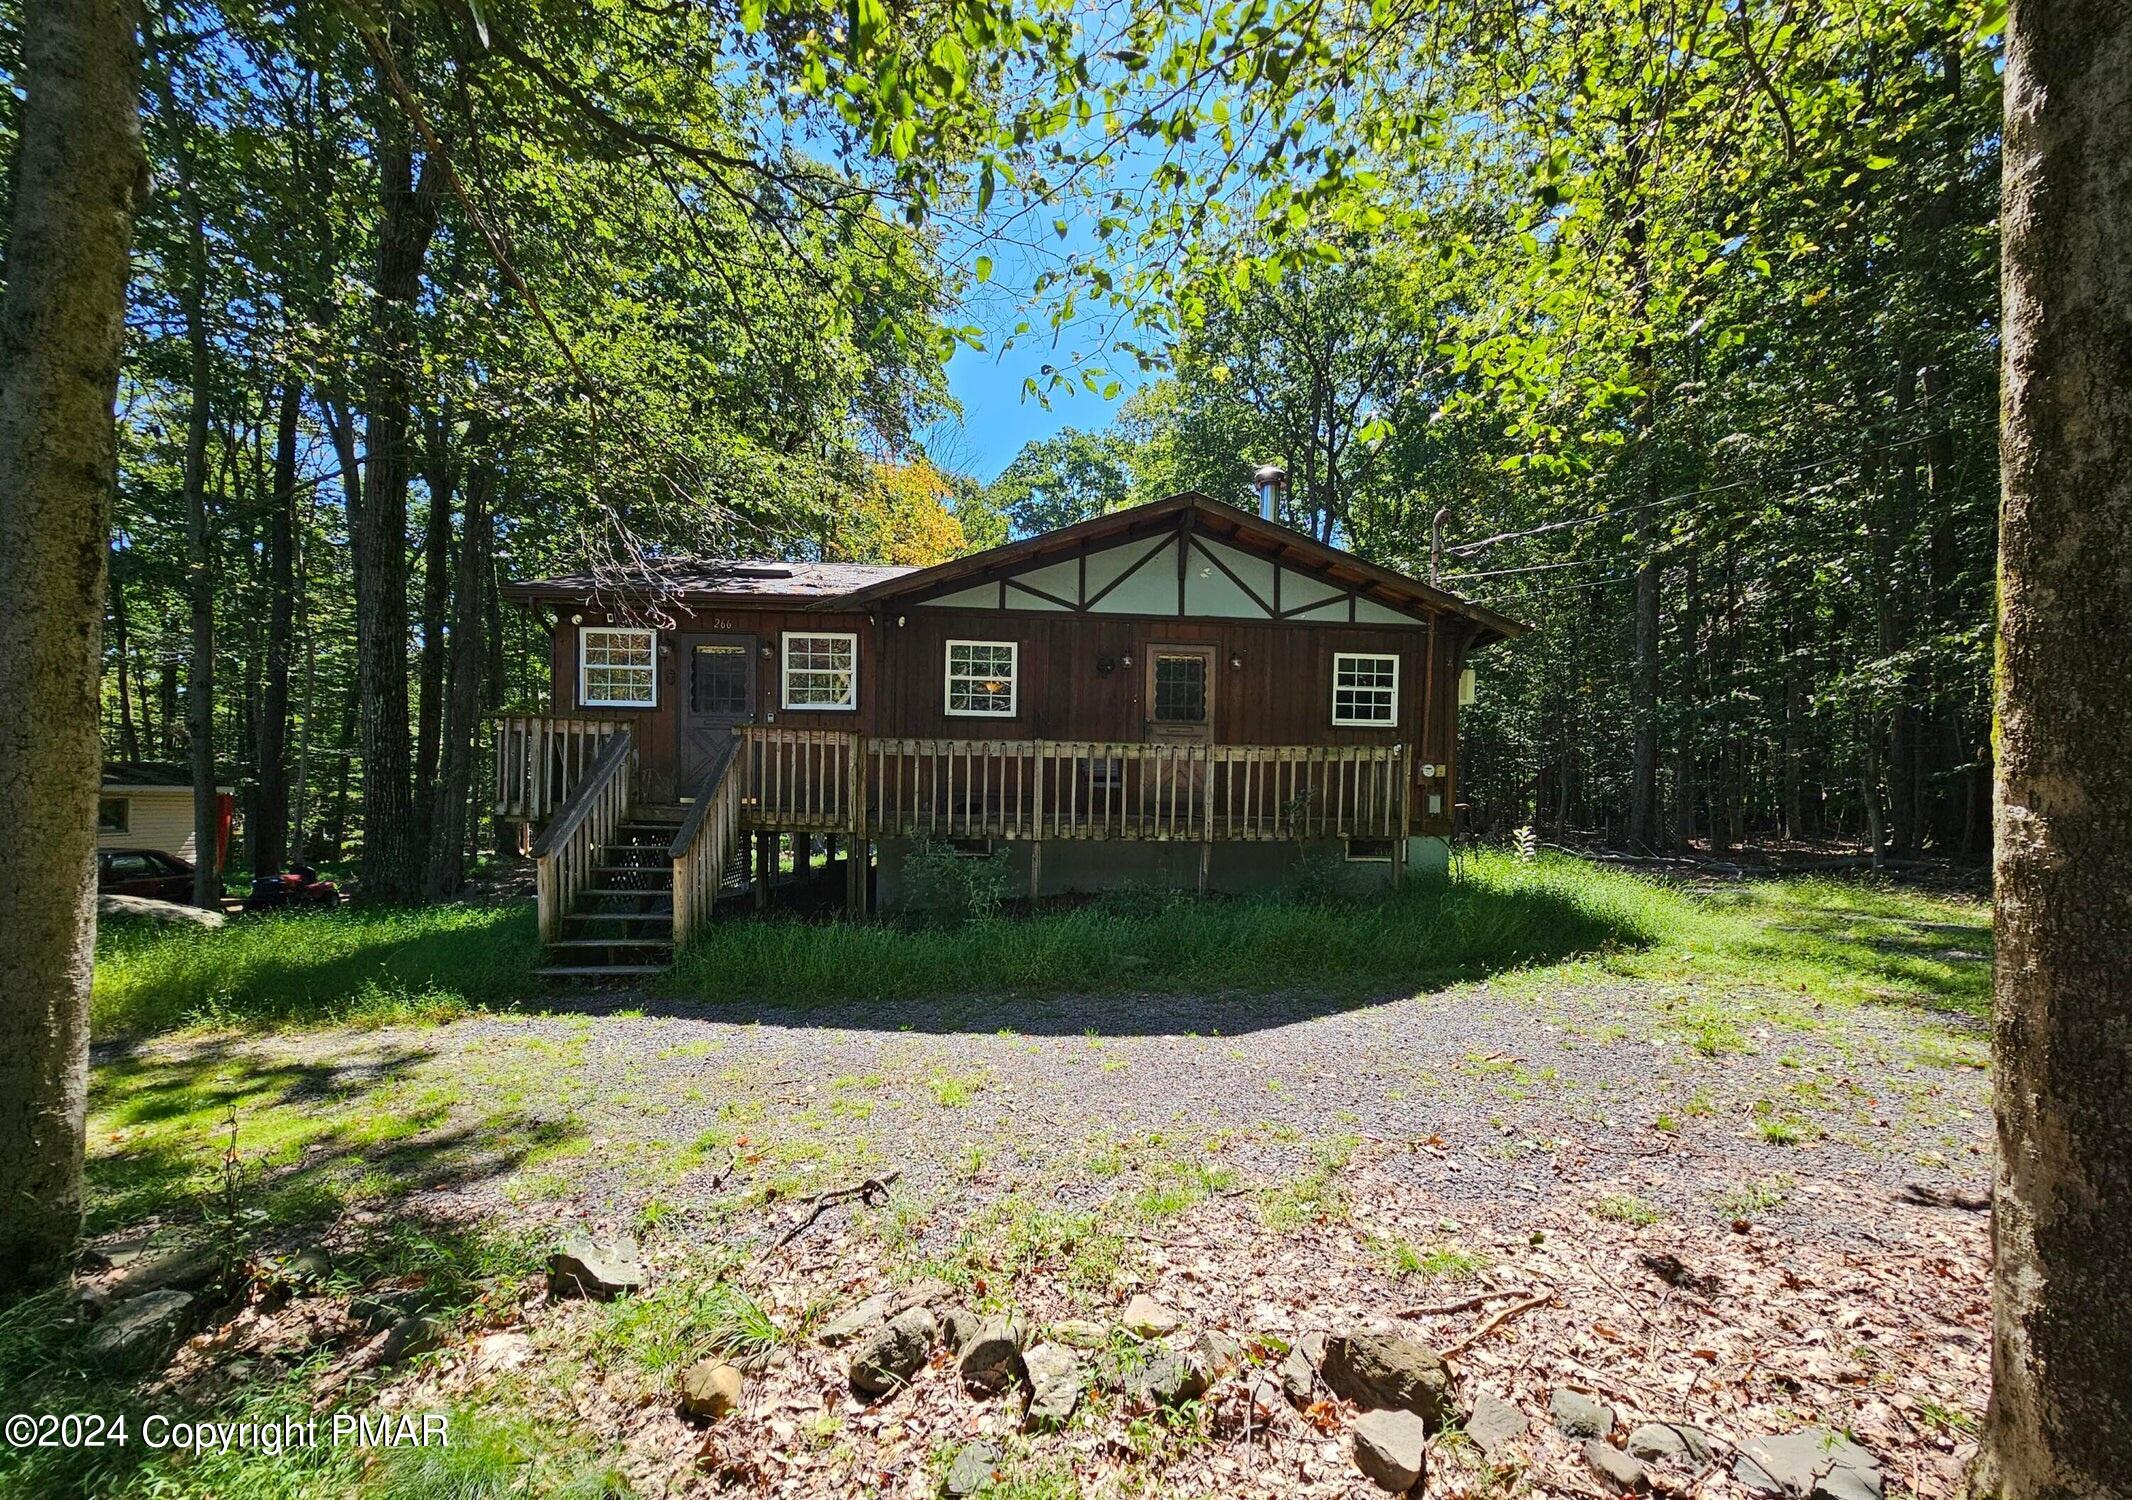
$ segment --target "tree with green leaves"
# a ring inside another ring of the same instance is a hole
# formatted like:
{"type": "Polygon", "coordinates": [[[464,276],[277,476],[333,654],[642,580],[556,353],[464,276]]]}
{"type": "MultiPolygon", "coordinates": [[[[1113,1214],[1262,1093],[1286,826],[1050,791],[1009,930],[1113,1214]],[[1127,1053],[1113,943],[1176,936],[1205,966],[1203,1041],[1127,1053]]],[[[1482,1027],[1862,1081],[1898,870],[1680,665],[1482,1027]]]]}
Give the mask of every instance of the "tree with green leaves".
{"type": "Polygon", "coordinates": [[[989,487],[988,502],[1005,516],[1013,536],[1026,537],[1070,525],[1131,503],[1136,496],[1128,443],[1118,436],[1066,427],[1051,437],[1029,441],[989,487]]]}

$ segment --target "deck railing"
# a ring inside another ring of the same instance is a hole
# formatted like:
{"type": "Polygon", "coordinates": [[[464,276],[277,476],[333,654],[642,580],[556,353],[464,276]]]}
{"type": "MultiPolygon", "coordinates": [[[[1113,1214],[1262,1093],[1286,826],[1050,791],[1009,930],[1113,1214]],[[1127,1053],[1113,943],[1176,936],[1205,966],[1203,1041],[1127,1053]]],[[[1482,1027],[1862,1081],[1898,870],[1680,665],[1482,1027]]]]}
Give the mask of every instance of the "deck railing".
{"type": "Polygon", "coordinates": [[[749,784],[742,816],[747,826],[897,836],[1253,841],[1333,837],[1394,838],[1406,833],[1408,776],[1403,746],[1232,746],[1129,742],[880,738],[829,731],[750,726],[740,731],[749,784]]]}
{"type": "Polygon", "coordinates": [[[673,869],[672,883],[673,935],[676,951],[710,919],[730,865],[739,853],[742,837],[742,811],[752,763],[737,739],[695,787],[691,808],[670,847],[673,869]]]}
{"type": "Polygon", "coordinates": [[[590,883],[604,850],[629,810],[635,794],[638,758],[632,734],[625,727],[606,737],[595,759],[534,845],[539,936],[543,943],[558,941],[563,936],[563,920],[579,894],[590,883]]]}
{"type": "Polygon", "coordinates": [[[499,714],[493,718],[495,742],[495,814],[501,817],[540,823],[563,805],[598,757],[610,738],[628,726],[620,720],[536,714],[499,714]]]}
{"type": "Polygon", "coordinates": [[[848,732],[747,725],[739,731],[747,783],[750,822],[791,830],[851,831],[855,806],[855,774],[862,737],[848,732]]]}

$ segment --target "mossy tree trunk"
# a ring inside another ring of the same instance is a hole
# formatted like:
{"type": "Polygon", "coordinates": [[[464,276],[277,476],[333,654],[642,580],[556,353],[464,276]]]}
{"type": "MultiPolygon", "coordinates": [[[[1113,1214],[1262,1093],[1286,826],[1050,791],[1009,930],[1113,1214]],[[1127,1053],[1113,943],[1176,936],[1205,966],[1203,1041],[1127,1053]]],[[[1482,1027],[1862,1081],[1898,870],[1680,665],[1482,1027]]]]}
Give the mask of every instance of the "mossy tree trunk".
{"type": "Polygon", "coordinates": [[[1997,727],[1995,1051],[1998,1155],[1993,1228],[1996,1280],[1992,1401],[1976,1488],[2011,1499],[2121,1496],[2132,1473],[2132,677],[2125,651],[2132,634],[2132,59],[2132,14],[2114,0],[2016,0],[2007,29],[2003,227],[2004,366],[1997,727]]]}
{"type": "Polygon", "coordinates": [[[115,469],[114,407],[135,206],[146,182],[138,113],[140,14],[119,0],[40,0],[23,11],[20,128],[5,294],[0,300],[0,611],[0,787],[12,836],[0,869],[0,1289],[54,1278],[65,1266],[81,1220],[89,1000],[95,915],[94,856],[100,764],[98,708],[101,634],[115,469]]]}

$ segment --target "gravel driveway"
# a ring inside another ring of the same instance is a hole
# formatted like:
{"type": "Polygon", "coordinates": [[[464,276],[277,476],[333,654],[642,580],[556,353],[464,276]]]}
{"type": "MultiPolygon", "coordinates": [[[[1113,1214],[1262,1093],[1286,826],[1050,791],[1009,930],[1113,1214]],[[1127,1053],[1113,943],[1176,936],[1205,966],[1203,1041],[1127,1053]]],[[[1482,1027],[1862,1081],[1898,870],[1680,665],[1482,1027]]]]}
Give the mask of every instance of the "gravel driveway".
{"type": "MultiPolygon", "coordinates": [[[[899,1169],[906,1193],[1035,1189],[1096,1201],[1111,1189],[1086,1167],[1092,1153],[1207,1147],[1254,1187],[1282,1181],[1343,1140],[1406,1143],[1399,1167],[1439,1196],[1489,1198],[1572,1186],[1629,1191],[1671,1212],[1702,1212],[1742,1183],[1834,1181],[1960,1197],[1983,1191],[1988,1171],[1989,1094],[1980,1038],[1958,1021],[1891,1008],[1818,1008],[1772,1021],[1708,997],[1628,981],[1517,993],[1484,984],[1355,1007],[1284,996],[1001,998],[789,1009],[672,1005],[625,993],[575,997],[542,1014],[485,1016],[438,1027],[262,1039],[241,1044],[266,1058],[319,1065],[358,1088],[396,1077],[405,1097],[455,1096],[454,1122],[521,1119],[582,1134],[565,1195],[577,1212],[625,1216],[651,1192],[685,1204],[717,1173],[652,1168],[710,1135],[783,1155],[802,1175],[899,1169]]],[[[455,1186],[475,1203],[512,1187],[501,1175],[455,1186]]],[[[1812,1214],[1811,1189],[1763,1212],[1812,1214]]]]}

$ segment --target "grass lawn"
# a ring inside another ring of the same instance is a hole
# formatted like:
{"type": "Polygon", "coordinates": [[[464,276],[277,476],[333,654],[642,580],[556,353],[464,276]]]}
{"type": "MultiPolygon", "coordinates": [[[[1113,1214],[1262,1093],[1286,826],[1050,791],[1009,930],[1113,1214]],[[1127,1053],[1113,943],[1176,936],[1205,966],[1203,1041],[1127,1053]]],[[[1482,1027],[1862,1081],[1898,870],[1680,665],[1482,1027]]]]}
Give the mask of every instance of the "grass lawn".
{"type": "MultiPolygon", "coordinates": [[[[0,1390],[8,1410],[247,1415],[384,1408],[452,1413],[450,1450],[219,1452],[0,1450],[0,1492],[12,1495],[653,1495],[714,1486],[728,1462],[805,1494],[925,1493],[979,1410],[943,1375],[876,1409],[852,1406],[809,1330],[869,1288],[936,1277],[981,1308],[1100,1319],[1143,1288],[1233,1328],[1359,1316],[1539,1281],[1559,1291],[1484,1384],[1539,1411],[1554,1350],[1623,1386],[1726,1392],[1714,1425],[1810,1414],[1857,1430],[1926,1477],[1974,1418],[1973,1361],[1908,1345],[1968,1320],[1976,1216],[1885,1206],[1907,1177],[1965,1192],[1981,1174],[1990,944],[1981,904],[1857,882],[1795,881],[1684,889],[1556,857],[1530,864],[1484,855],[1461,880],[1348,903],[1122,901],[939,932],[781,920],[720,925],[650,992],[542,995],[524,906],[287,916],[203,931],[108,931],[98,951],[88,1227],[218,1245],[238,1271],[212,1322],[160,1375],[117,1379],[93,1368],[59,1292],[0,1308],[0,1390]],[[641,1234],[656,1275],[646,1296],[606,1305],[548,1300],[536,1274],[561,1225],[578,1221],[641,1234]],[[674,1371],[708,1350],[780,1352],[709,1444],[671,1409],[674,1371]],[[382,1288],[419,1289],[442,1346],[387,1369],[365,1366],[351,1299],[382,1288]],[[1687,1310],[1623,1299],[1645,1248],[1727,1276],[1723,1325],[1655,1331],[1687,1310]],[[1764,1315],[1822,1327],[1834,1309],[1877,1329],[1870,1360],[1831,1373],[1773,1357],[1764,1315]],[[809,1194],[894,1169],[895,1191],[770,1252],[809,1194]],[[307,1245],[332,1253],[324,1287],[274,1293],[273,1267],[307,1245]],[[1590,1333],[1648,1322],[1620,1346],[1590,1333]]],[[[1351,1475],[1315,1471],[1331,1439],[1288,1416],[1250,1455],[1215,1401],[1159,1420],[1095,1400],[1061,1439],[1007,1441],[1005,1495],[1342,1492],[1351,1475]]],[[[1575,1487],[1540,1444],[1528,1473],[1489,1477],[1447,1451],[1458,1494],[1575,1487]]],[[[1410,1329],[1447,1343],[1478,1313],[1410,1329]]]]}
{"type": "MultiPolygon", "coordinates": [[[[1989,1010],[1989,973],[1961,956],[1989,950],[1987,920],[1979,903],[1857,881],[1787,880],[1692,890],[1552,855],[1527,864],[1491,851],[1469,861],[1460,881],[1416,879],[1396,894],[1348,901],[1213,900],[1133,892],[1060,913],[981,919],[951,931],[914,930],[892,924],[742,918],[723,922],[693,943],[653,989],[665,999],[791,1003],[954,996],[979,988],[1047,995],[1125,989],[1154,993],[1310,989],[1348,998],[1433,987],[1517,971],[1554,978],[1565,961],[1648,979],[1702,972],[1837,1000],[1894,999],[1976,1016],[1989,1010]]],[[[93,1009],[98,1035],[140,1034],[184,1025],[273,1028],[333,1022],[433,1021],[538,1000],[537,947],[530,903],[244,918],[214,932],[123,923],[100,934],[93,1009]]]]}

